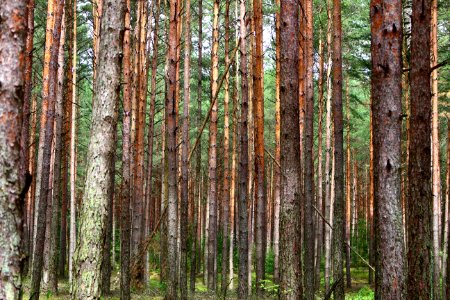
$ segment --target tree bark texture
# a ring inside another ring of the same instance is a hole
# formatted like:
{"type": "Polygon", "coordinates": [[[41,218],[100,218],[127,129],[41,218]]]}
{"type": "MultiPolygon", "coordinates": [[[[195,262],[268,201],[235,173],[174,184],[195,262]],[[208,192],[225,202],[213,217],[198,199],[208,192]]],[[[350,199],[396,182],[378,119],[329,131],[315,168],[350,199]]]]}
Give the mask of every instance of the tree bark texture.
{"type": "Polygon", "coordinates": [[[298,75],[299,17],[297,6],[297,1],[287,0],[281,0],[280,17],[280,85],[281,151],[281,169],[284,173],[281,177],[280,231],[280,285],[281,299],[298,299],[303,296],[302,287],[301,249],[301,231],[300,208],[302,204],[301,191],[301,184],[300,151],[299,147],[300,142],[298,84],[299,74],[298,75]]]}
{"type": "Polygon", "coordinates": [[[371,46],[372,60],[372,90],[374,177],[374,209],[375,231],[376,299],[384,299],[388,298],[401,299],[405,297],[406,285],[403,231],[402,227],[401,190],[401,141],[402,107],[402,4],[399,0],[387,1],[371,0],[371,24],[372,42],[371,46]]]}
{"type": "Polygon", "coordinates": [[[95,85],[94,102],[91,130],[91,135],[87,158],[88,165],[87,169],[85,190],[79,220],[79,229],[81,233],[75,252],[75,261],[74,280],[71,293],[73,299],[99,299],[101,292],[100,274],[102,266],[102,259],[104,254],[103,242],[106,236],[109,203],[112,190],[110,177],[114,160],[115,146],[115,135],[117,120],[118,99],[120,86],[120,67],[122,51],[124,24],[125,2],[117,0],[105,0],[101,30],[102,35],[100,40],[97,75],[95,85]]]}
{"type": "Polygon", "coordinates": [[[0,54],[0,145],[0,216],[0,272],[0,299],[21,299],[21,289],[22,283],[21,272],[23,251],[22,246],[22,231],[23,227],[22,210],[23,199],[20,199],[21,188],[20,173],[20,149],[21,139],[20,135],[22,123],[22,109],[24,90],[24,85],[27,26],[26,9],[27,1],[12,1],[2,0],[0,4],[2,8],[0,12],[0,43],[2,47],[0,54]]]}

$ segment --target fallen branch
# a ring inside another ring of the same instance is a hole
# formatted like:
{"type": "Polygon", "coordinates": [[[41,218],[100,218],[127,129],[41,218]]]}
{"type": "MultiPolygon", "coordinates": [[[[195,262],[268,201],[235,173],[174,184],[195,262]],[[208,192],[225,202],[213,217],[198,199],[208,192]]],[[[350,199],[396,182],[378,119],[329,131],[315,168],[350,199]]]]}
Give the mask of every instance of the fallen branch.
{"type": "MultiPolygon", "coordinates": [[[[374,267],[371,266],[369,262],[368,262],[346,241],[345,244],[346,242],[347,247],[349,247],[364,263],[371,269],[375,272],[375,271],[374,267]]],[[[314,208],[319,215],[324,221],[331,229],[332,230],[334,230],[333,226],[328,222],[322,214],[317,208],[314,204],[313,206],[314,208]]]]}

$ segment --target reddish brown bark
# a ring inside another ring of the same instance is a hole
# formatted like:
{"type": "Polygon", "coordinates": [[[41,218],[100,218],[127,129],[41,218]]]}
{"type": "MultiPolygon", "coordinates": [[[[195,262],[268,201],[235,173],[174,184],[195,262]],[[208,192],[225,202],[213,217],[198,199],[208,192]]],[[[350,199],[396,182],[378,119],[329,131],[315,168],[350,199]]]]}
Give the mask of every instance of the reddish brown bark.
{"type": "Polygon", "coordinates": [[[411,106],[410,122],[415,125],[410,127],[410,144],[409,151],[410,157],[408,171],[409,182],[408,225],[408,259],[407,294],[408,298],[430,299],[432,290],[430,284],[431,267],[432,207],[431,174],[431,96],[430,69],[431,1],[419,0],[412,0],[412,9],[411,50],[410,78],[411,106]]]}
{"type": "Polygon", "coordinates": [[[281,169],[285,175],[281,177],[281,192],[280,225],[280,283],[281,299],[298,299],[302,297],[302,275],[300,246],[301,242],[300,223],[301,189],[300,147],[300,142],[298,85],[299,73],[298,75],[299,27],[297,1],[287,0],[281,0],[280,17],[280,98],[281,124],[281,169]]]}
{"type": "Polygon", "coordinates": [[[314,299],[314,243],[315,239],[314,216],[314,211],[313,207],[315,198],[314,179],[314,156],[313,152],[314,144],[314,97],[313,74],[314,55],[313,46],[313,0],[305,0],[305,12],[304,49],[304,56],[305,78],[304,83],[305,97],[304,146],[304,196],[305,194],[304,219],[305,251],[304,258],[305,274],[311,274],[305,277],[305,299],[314,299]]]}
{"type": "MultiPolygon", "coordinates": [[[[32,97],[32,90],[33,86],[32,77],[33,48],[34,26],[34,18],[35,0],[28,0],[26,10],[26,23],[27,29],[25,55],[24,78],[24,88],[22,118],[20,154],[20,177],[21,185],[23,186],[25,182],[26,174],[32,175],[29,162],[30,158],[29,145],[30,147],[30,122],[32,111],[31,105],[32,97]]],[[[26,199],[23,220],[24,218],[23,241],[23,250],[26,256],[24,263],[24,273],[26,273],[28,268],[28,261],[32,235],[30,234],[31,230],[30,226],[32,223],[30,220],[31,215],[29,210],[32,192],[32,188],[28,193],[26,199]]]]}
{"type": "Polygon", "coordinates": [[[256,290],[257,294],[262,294],[261,284],[265,277],[266,225],[266,194],[265,185],[264,154],[264,115],[263,72],[263,32],[262,9],[262,4],[261,0],[253,0],[253,16],[255,32],[255,51],[253,75],[253,102],[254,120],[255,126],[254,130],[255,142],[255,191],[256,197],[255,201],[256,211],[255,230],[256,258],[256,290]]]}
{"type": "Polygon", "coordinates": [[[333,0],[333,37],[332,69],[333,79],[332,84],[333,92],[332,96],[333,100],[332,111],[333,117],[334,153],[335,167],[334,182],[335,180],[334,192],[333,241],[333,256],[334,264],[333,266],[334,280],[339,281],[336,286],[334,295],[336,300],[344,299],[345,295],[344,288],[343,272],[345,228],[345,210],[343,165],[344,161],[343,144],[343,120],[342,97],[342,45],[341,0],[333,0]]]}
{"type": "Polygon", "coordinates": [[[401,84],[402,76],[402,2],[397,0],[385,1],[372,0],[371,4],[372,60],[372,100],[373,122],[373,162],[374,216],[376,280],[376,297],[381,299],[388,298],[401,299],[405,297],[405,275],[403,233],[402,228],[401,189],[401,136],[402,114],[402,88],[401,84]]]}
{"type": "MultiPolygon", "coordinates": [[[[217,280],[215,271],[217,251],[217,209],[218,205],[217,164],[217,127],[218,111],[217,101],[214,101],[210,119],[209,134],[209,171],[208,175],[209,179],[209,225],[208,248],[208,264],[207,268],[208,278],[207,284],[209,290],[215,290],[217,280]]],[[[219,0],[214,0],[213,11],[214,15],[213,20],[213,33],[212,37],[211,66],[212,73],[211,80],[211,94],[216,95],[218,89],[219,61],[218,53],[219,41],[219,0]]]]}
{"type": "MultiPolygon", "coordinates": [[[[222,292],[225,296],[229,284],[228,275],[229,266],[228,262],[229,258],[229,250],[228,241],[229,237],[230,193],[230,173],[229,152],[230,148],[229,115],[229,90],[230,84],[229,79],[230,77],[228,71],[225,79],[224,94],[224,133],[223,156],[223,175],[222,198],[222,233],[222,287],[222,292]]],[[[229,21],[230,1],[226,0],[225,7],[225,64],[229,65],[229,55],[230,25],[229,21]]]]}
{"type": "Polygon", "coordinates": [[[32,270],[32,278],[30,296],[31,299],[39,299],[40,286],[42,274],[44,243],[46,234],[46,226],[47,204],[50,195],[51,195],[49,187],[50,183],[51,153],[52,147],[47,146],[51,144],[53,139],[57,80],[58,60],[60,37],[64,4],[64,0],[56,0],[51,4],[49,3],[49,12],[55,8],[54,13],[54,22],[50,18],[51,30],[50,38],[46,37],[46,41],[51,43],[48,47],[49,54],[48,77],[43,79],[48,81],[46,90],[44,87],[42,92],[43,100],[43,107],[42,114],[46,114],[45,118],[41,116],[41,123],[40,134],[42,137],[43,145],[47,145],[43,150],[42,155],[42,167],[40,176],[41,178],[40,186],[35,187],[40,189],[38,208],[37,207],[38,220],[36,230],[36,241],[34,251],[32,270]]]}

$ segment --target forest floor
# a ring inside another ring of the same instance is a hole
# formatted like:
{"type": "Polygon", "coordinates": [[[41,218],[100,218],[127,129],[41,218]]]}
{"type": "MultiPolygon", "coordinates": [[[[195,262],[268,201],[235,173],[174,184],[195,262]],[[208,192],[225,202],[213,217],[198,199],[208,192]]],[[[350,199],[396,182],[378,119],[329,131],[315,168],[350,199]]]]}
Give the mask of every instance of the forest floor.
{"type": "MultiPolygon", "coordinates": [[[[368,284],[368,275],[367,268],[351,268],[352,282],[352,288],[346,288],[346,299],[365,300],[374,299],[373,287],[368,284]]],[[[148,289],[138,291],[132,290],[132,298],[137,300],[152,299],[158,300],[163,299],[164,291],[164,285],[161,284],[157,273],[152,273],[150,279],[148,289]]],[[[189,299],[225,299],[225,296],[208,292],[206,286],[203,284],[201,275],[197,279],[195,294],[189,299]]],[[[66,280],[60,280],[58,284],[59,290],[57,296],[50,293],[41,293],[41,299],[65,300],[70,299],[68,281],[66,280]]],[[[119,277],[116,271],[111,279],[111,295],[105,297],[102,299],[119,300],[119,277]]],[[[277,286],[273,284],[269,278],[265,283],[266,296],[263,298],[254,296],[249,299],[276,299],[276,292],[277,286]]],[[[29,280],[25,280],[24,295],[24,299],[29,299],[29,280]]],[[[226,299],[237,299],[235,291],[231,291],[226,295],[226,299]]],[[[323,288],[316,293],[316,299],[323,299],[324,295],[323,288]]],[[[321,286],[323,286],[323,277],[321,280],[321,286]]]]}

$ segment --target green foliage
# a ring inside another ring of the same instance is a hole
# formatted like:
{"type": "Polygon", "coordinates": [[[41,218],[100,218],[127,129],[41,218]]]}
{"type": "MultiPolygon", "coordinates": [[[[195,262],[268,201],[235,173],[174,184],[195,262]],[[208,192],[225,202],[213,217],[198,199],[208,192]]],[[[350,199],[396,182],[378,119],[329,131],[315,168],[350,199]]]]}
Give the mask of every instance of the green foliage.
{"type": "Polygon", "coordinates": [[[263,291],[267,294],[272,296],[276,296],[278,295],[280,286],[279,285],[274,283],[270,280],[266,279],[267,280],[261,280],[261,287],[263,291]]]}
{"type": "Polygon", "coordinates": [[[265,267],[266,274],[274,274],[274,252],[272,248],[270,248],[267,252],[266,254],[265,267]]]}
{"type": "Polygon", "coordinates": [[[350,293],[346,295],[346,299],[365,300],[374,299],[374,292],[371,288],[367,287],[363,287],[358,291],[354,293],[350,293]]]}

